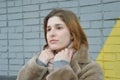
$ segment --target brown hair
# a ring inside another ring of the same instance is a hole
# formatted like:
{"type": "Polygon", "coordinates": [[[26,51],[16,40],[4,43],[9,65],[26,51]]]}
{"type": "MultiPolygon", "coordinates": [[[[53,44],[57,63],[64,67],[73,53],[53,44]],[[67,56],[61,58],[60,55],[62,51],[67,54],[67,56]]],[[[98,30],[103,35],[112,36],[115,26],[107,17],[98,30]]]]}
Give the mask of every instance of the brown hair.
{"type": "Polygon", "coordinates": [[[56,9],[54,9],[45,17],[44,22],[44,32],[46,43],[47,43],[46,46],[48,46],[46,33],[47,33],[46,29],[47,27],[48,19],[54,16],[59,16],[57,17],[61,18],[62,21],[65,22],[66,25],[70,31],[72,36],[73,36],[73,48],[77,50],[81,48],[81,45],[85,45],[88,49],[88,43],[87,38],[79,22],[79,21],[74,13],[70,11],[58,8],[56,9]]]}

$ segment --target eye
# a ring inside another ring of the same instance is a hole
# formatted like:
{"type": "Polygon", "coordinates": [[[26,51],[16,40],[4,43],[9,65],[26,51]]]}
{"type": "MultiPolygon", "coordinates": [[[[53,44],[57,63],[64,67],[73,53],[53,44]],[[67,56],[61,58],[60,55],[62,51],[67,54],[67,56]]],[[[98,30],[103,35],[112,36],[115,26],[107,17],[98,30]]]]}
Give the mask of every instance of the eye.
{"type": "Polygon", "coordinates": [[[63,26],[59,25],[58,26],[57,24],[56,29],[61,30],[59,29],[63,29],[63,26]]]}
{"type": "Polygon", "coordinates": [[[57,29],[62,29],[62,27],[57,27],[57,29]]]}
{"type": "Polygon", "coordinates": [[[46,30],[47,32],[51,30],[51,28],[47,28],[46,30]]]}

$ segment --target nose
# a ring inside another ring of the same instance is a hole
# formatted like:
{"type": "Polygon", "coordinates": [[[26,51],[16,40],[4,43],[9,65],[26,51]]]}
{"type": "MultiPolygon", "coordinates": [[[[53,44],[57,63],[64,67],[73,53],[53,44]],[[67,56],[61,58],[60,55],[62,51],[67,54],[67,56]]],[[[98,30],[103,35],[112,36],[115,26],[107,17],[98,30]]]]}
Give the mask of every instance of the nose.
{"type": "Polygon", "coordinates": [[[53,29],[51,29],[49,33],[50,36],[53,37],[55,36],[55,30],[53,29]]]}

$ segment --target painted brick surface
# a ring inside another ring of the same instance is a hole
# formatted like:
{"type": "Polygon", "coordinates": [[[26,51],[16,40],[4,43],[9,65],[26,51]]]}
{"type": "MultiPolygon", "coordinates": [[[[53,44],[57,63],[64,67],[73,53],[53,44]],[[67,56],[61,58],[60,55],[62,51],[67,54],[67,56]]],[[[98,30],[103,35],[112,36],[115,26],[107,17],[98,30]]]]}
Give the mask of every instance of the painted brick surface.
{"type": "MultiPolygon", "coordinates": [[[[89,51],[92,59],[95,61],[104,44],[106,40],[109,36],[109,34],[112,30],[118,17],[120,16],[120,1],[118,0],[0,0],[0,80],[15,80],[16,77],[19,69],[33,56],[39,52],[41,50],[42,50],[43,46],[45,43],[43,29],[43,22],[44,18],[51,10],[52,9],[58,7],[67,9],[73,11],[77,16],[80,20],[81,24],[83,27],[88,38],[89,44],[89,51]]],[[[118,77],[119,70],[115,73],[113,72],[112,74],[111,70],[107,70],[107,69],[111,69],[116,66],[116,65],[120,63],[120,54],[117,51],[116,47],[119,48],[119,41],[117,41],[119,36],[119,28],[116,28],[115,33],[110,36],[111,41],[113,40],[115,45],[113,45],[110,41],[106,42],[111,46],[106,46],[104,47],[114,48],[110,50],[106,48],[106,52],[109,52],[109,54],[105,54],[104,57],[107,62],[105,62],[104,67],[107,74],[105,74],[109,79],[114,80],[111,76],[116,74],[118,77]],[[115,66],[112,66],[113,62],[111,62],[111,58],[113,60],[117,59],[118,60],[114,62],[115,66]],[[115,55],[114,55],[110,53],[114,53],[117,52],[115,55]]],[[[120,78],[116,78],[115,80],[120,80],[120,78]]]]}
{"type": "Polygon", "coordinates": [[[120,77],[120,73],[119,70],[120,72],[119,66],[120,68],[120,59],[119,61],[120,53],[120,49],[119,51],[120,47],[120,41],[119,43],[120,37],[119,38],[120,34],[120,27],[119,29],[120,25],[120,20],[117,20],[115,25],[110,33],[107,38],[104,44],[102,49],[101,50],[99,55],[97,59],[98,63],[100,63],[103,69],[105,74],[104,73],[105,79],[106,80],[119,80],[120,79],[119,75],[120,77]]]}

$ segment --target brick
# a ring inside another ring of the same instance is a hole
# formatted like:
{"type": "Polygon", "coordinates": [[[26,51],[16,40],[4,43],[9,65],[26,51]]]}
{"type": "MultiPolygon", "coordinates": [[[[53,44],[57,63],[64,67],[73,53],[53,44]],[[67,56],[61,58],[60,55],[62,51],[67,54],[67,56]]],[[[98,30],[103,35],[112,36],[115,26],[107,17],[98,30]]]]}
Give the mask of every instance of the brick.
{"type": "MultiPolygon", "coordinates": [[[[47,16],[48,14],[51,10],[41,10],[40,13],[40,17],[42,17],[42,19],[43,21],[43,17],[47,16]]],[[[41,18],[40,18],[40,19],[41,19],[41,18]]]]}
{"type": "Polygon", "coordinates": [[[15,6],[15,1],[7,1],[7,5],[8,7],[12,7],[15,6]]]}
{"type": "Polygon", "coordinates": [[[7,59],[8,57],[8,53],[2,52],[4,53],[0,52],[0,58],[3,59],[7,59]]]}
{"type": "Polygon", "coordinates": [[[23,0],[23,5],[26,5],[31,4],[31,0],[23,0]]]}
{"type": "Polygon", "coordinates": [[[120,39],[120,37],[117,36],[115,37],[116,36],[112,37],[110,35],[109,40],[107,40],[106,44],[110,44],[108,45],[112,44],[113,46],[113,44],[117,45],[120,45],[120,41],[119,43],[120,39]],[[113,43],[113,42],[114,42],[115,43],[113,43]]]}
{"type": "Polygon", "coordinates": [[[18,6],[20,7],[12,7],[8,8],[8,13],[21,13],[22,11],[22,6],[18,6]]]}
{"type": "Polygon", "coordinates": [[[15,0],[15,6],[22,6],[22,0],[15,0]]]}
{"type": "Polygon", "coordinates": [[[39,47],[40,41],[39,39],[30,39],[28,40],[24,40],[24,46],[34,46],[38,45],[39,47]]]}
{"type": "MultiPolygon", "coordinates": [[[[104,53],[111,53],[111,54],[120,52],[119,47],[119,45],[113,45],[115,44],[107,45],[108,44],[104,45],[103,49],[104,51],[104,53]]],[[[111,60],[113,60],[112,58],[111,60]]],[[[106,59],[107,59],[107,58],[106,57],[106,59]]]]}
{"type": "Polygon", "coordinates": [[[104,59],[104,60],[108,61],[112,61],[116,60],[116,56],[112,53],[106,53],[106,55],[105,53],[103,57],[104,59]]]}
{"type": "MultiPolygon", "coordinates": [[[[16,76],[18,73],[18,71],[10,71],[8,75],[11,76],[16,76]]],[[[11,79],[11,78],[8,79],[14,80],[16,78],[11,79]]]]}
{"type": "Polygon", "coordinates": [[[41,49],[40,48],[39,46],[24,46],[24,52],[37,52],[41,49]]]}
{"type": "MultiPolygon", "coordinates": [[[[0,70],[0,75],[3,76],[8,76],[8,71],[4,70],[2,70],[1,72],[0,70]]],[[[0,76],[0,79],[2,80],[2,79],[6,79],[4,78],[3,78],[1,79],[1,78],[0,76]]],[[[6,66],[7,66],[7,65],[6,64],[6,66]]],[[[2,65],[2,67],[3,67],[3,66],[2,65]]],[[[8,79],[7,78],[7,80],[8,80],[8,79]]]]}
{"type": "Polygon", "coordinates": [[[24,38],[30,38],[28,39],[32,38],[30,39],[35,38],[39,38],[39,33],[35,32],[33,33],[24,33],[24,38]]]}
{"type": "Polygon", "coordinates": [[[103,35],[105,36],[109,36],[110,32],[111,34],[112,29],[110,28],[105,28],[107,29],[103,29],[103,35]]]}
{"type": "Polygon", "coordinates": [[[32,18],[39,17],[39,12],[27,12],[23,13],[24,18],[32,18]]]}
{"type": "Polygon", "coordinates": [[[0,39],[7,39],[7,33],[2,34],[4,33],[0,34],[0,39]]]}
{"type": "Polygon", "coordinates": [[[8,70],[8,65],[2,64],[3,65],[0,64],[1,65],[0,68],[0,73],[1,71],[2,70],[8,70]]]}
{"type": "Polygon", "coordinates": [[[24,19],[24,25],[28,25],[39,24],[39,19],[24,19]]]}
{"type": "Polygon", "coordinates": [[[23,27],[21,25],[20,27],[16,27],[15,29],[15,33],[16,32],[18,33],[23,32],[23,27]]]}
{"type": "Polygon", "coordinates": [[[103,24],[102,20],[98,21],[92,21],[90,22],[91,26],[91,28],[98,28],[99,29],[103,27],[103,25],[101,24],[103,24]]]}
{"type": "Polygon", "coordinates": [[[9,27],[8,30],[9,33],[11,33],[15,32],[15,28],[13,27],[9,27]]]}
{"type": "Polygon", "coordinates": [[[0,14],[5,14],[6,12],[6,8],[1,8],[0,10],[0,14]]]}
{"type": "Polygon", "coordinates": [[[0,21],[0,27],[6,27],[7,25],[7,21],[0,21]]]}
{"type": "Polygon", "coordinates": [[[90,28],[90,22],[88,21],[82,21],[81,24],[82,28],[90,28]]]}
{"type": "Polygon", "coordinates": [[[32,30],[31,26],[24,26],[23,29],[24,27],[24,32],[32,32],[32,30]]]}
{"type": "Polygon", "coordinates": [[[8,44],[7,40],[0,40],[0,45],[3,46],[7,46],[8,44]]]}
{"type": "Polygon", "coordinates": [[[7,50],[7,46],[0,46],[0,52],[6,52],[7,50]]]}
{"type": "Polygon", "coordinates": [[[10,20],[12,21],[8,21],[8,26],[19,26],[23,25],[23,21],[21,20],[10,20]]]}
{"type": "Polygon", "coordinates": [[[94,52],[98,53],[101,49],[101,45],[89,45],[89,50],[91,53],[94,52]]]}
{"type": "Polygon", "coordinates": [[[78,17],[81,16],[77,13],[79,13],[79,11],[77,7],[74,7],[70,8],[72,7],[66,7],[68,8],[64,8],[71,11],[78,17]]]}
{"type": "Polygon", "coordinates": [[[16,54],[16,58],[22,58],[24,61],[24,56],[23,52],[21,53],[16,53],[18,54],[14,53],[16,54]]]}
{"type": "Polygon", "coordinates": [[[12,59],[16,58],[16,53],[10,52],[9,53],[9,58],[14,58],[12,59]]]}
{"type": "Polygon", "coordinates": [[[105,3],[110,2],[116,2],[116,0],[103,0],[101,1],[105,3]]]}
{"type": "Polygon", "coordinates": [[[45,45],[46,43],[45,39],[41,39],[40,41],[40,45],[45,45]]]}
{"type": "MultiPolygon", "coordinates": [[[[43,17],[41,18],[40,19],[41,28],[43,29],[42,26],[43,28],[44,22],[44,18],[43,17]]],[[[44,16],[45,16],[45,15],[44,14],[44,16]]]]}
{"type": "Polygon", "coordinates": [[[58,4],[54,2],[50,3],[45,3],[40,5],[40,9],[42,10],[47,9],[51,9],[59,6],[58,5],[58,4]]]}
{"type": "Polygon", "coordinates": [[[40,0],[40,3],[43,3],[41,4],[49,2],[49,0],[40,0]]]}
{"type": "Polygon", "coordinates": [[[101,0],[91,0],[93,1],[89,0],[80,0],[80,6],[92,5],[96,4],[100,4],[101,2],[101,0]]]}
{"type": "Polygon", "coordinates": [[[0,2],[0,8],[6,7],[6,2],[0,2]]]}
{"type": "Polygon", "coordinates": [[[62,2],[59,2],[59,7],[77,7],[79,5],[78,1],[66,1],[62,2]]]}
{"type": "Polygon", "coordinates": [[[28,54],[27,51],[24,55],[25,58],[32,58],[33,57],[32,53],[29,52],[28,54]]]}
{"type": "Polygon", "coordinates": [[[44,32],[44,25],[40,25],[40,31],[43,32],[44,32]]]}
{"type": "Polygon", "coordinates": [[[120,11],[120,6],[119,8],[120,2],[114,2],[116,3],[111,2],[113,3],[104,4],[103,7],[103,11],[120,11]]]}
{"type": "Polygon", "coordinates": [[[9,70],[13,71],[17,71],[21,69],[22,65],[10,65],[9,68],[9,70]]]}
{"type": "Polygon", "coordinates": [[[107,20],[109,21],[104,21],[103,24],[103,28],[112,28],[114,26],[115,22],[114,20],[107,20]]]}
{"type": "Polygon", "coordinates": [[[84,6],[80,8],[80,13],[93,13],[96,12],[94,13],[102,11],[102,5],[94,5],[90,6],[84,6]]]}
{"type": "Polygon", "coordinates": [[[105,12],[103,17],[105,18],[103,19],[115,19],[119,17],[120,15],[119,16],[120,12],[116,12],[114,11],[112,12],[105,12]]]}
{"type": "Polygon", "coordinates": [[[8,28],[6,26],[5,28],[1,28],[1,33],[4,34],[2,33],[7,33],[8,32],[8,28]]]}
{"type": "Polygon", "coordinates": [[[10,58],[15,59],[20,59],[24,60],[23,52],[16,52],[18,53],[13,52],[9,52],[9,58],[12,59],[10,58]]]}
{"type": "Polygon", "coordinates": [[[8,14],[8,20],[21,19],[22,19],[22,14],[20,13],[16,13],[14,14],[8,14]]]}
{"type": "Polygon", "coordinates": [[[101,20],[102,18],[102,13],[92,13],[88,14],[80,14],[80,19],[81,21],[92,20],[101,20]]]}
{"type": "Polygon", "coordinates": [[[32,32],[39,32],[40,31],[39,26],[40,25],[36,26],[31,26],[32,32]]]}
{"type": "Polygon", "coordinates": [[[13,46],[15,47],[11,46],[9,48],[9,52],[23,52],[23,46],[13,46]]]}
{"type": "Polygon", "coordinates": [[[101,36],[101,31],[98,29],[87,29],[89,30],[85,30],[87,36],[90,37],[97,37],[101,36]]]}
{"type": "Polygon", "coordinates": [[[98,55],[99,55],[98,52],[91,52],[90,55],[91,59],[95,61],[98,55]]]}
{"type": "Polygon", "coordinates": [[[97,37],[99,38],[88,38],[89,44],[94,44],[101,45],[102,43],[102,42],[101,38],[97,37]]]}
{"type": "Polygon", "coordinates": [[[23,11],[35,11],[39,10],[39,5],[30,5],[26,6],[23,6],[23,11]]]}
{"type": "MultiPolygon", "coordinates": [[[[58,1],[56,0],[47,0],[45,1],[51,2],[58,1]]],[[[60,1],[65,1],[63,0],[57,0],[60,1]]],[[[39,0],[41,1],[43,0],[39,0]]]]}
{"type": "Polygon", "coordinates": [[[10,65],[15,65],[13,66],[18,65],[22,65],[23,63],[23,59],[10,59],[9,62],[10,65]]]}
{"type": "Polygon", "coordinates": [[[23,37],[22,33],[9,33],[8,36],[9,39],[22,39],[23,37]]]}
{"type": "Polygon", "coordinates": [[[44,38],[44,32],[41,32],[40,34],[40,38],[44,38]]]}
{"type": "Polygon", "coordinates": [[[6,20],[6,15],[0,15],[0,20],[6,20]]]}
{"type": "Polygon", "coordinates": [[[31,0],[31,3],[34,4],[40,3],[40,0],[31,0]]]}
{"type": "Polygon", "coordinates": [[[5,64],[3,65],[8,64],[8,60],[6,59],[0,59],[0,64],[2,65],[5,64]]]}
{"type": "Polygon", "coordinates": [[[23,40],[9,40],[9,46],[22,46],[23,44],[23,40]]]}

